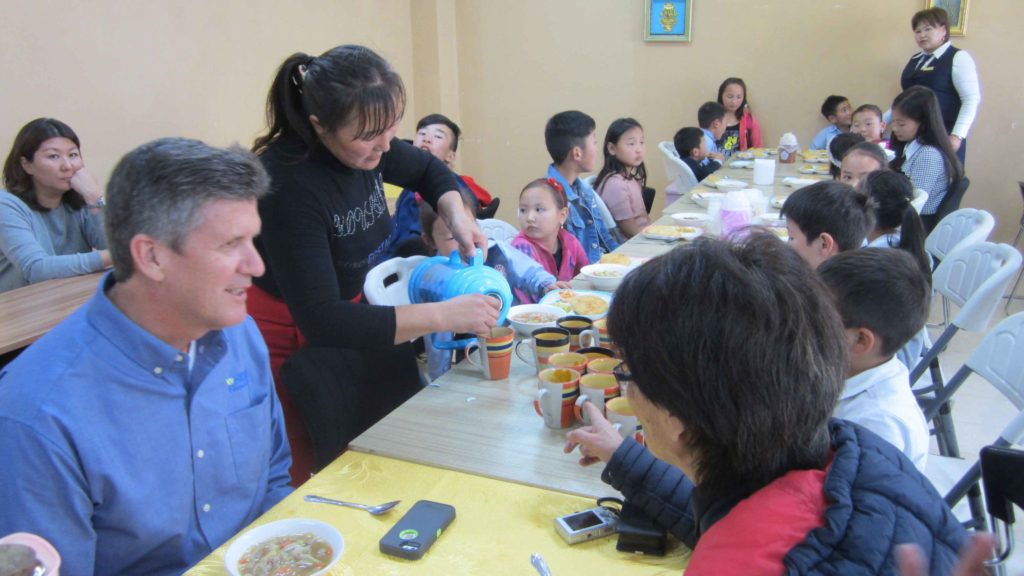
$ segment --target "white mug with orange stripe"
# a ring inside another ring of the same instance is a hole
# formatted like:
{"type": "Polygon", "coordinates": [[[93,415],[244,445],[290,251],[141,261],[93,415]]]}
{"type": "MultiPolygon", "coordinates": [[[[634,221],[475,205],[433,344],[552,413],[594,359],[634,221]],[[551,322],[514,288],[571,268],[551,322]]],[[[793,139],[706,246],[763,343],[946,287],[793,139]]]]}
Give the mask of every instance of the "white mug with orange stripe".
{"type": "Polygon", "coordinates": [[[538,377],[538,389],[534,402],[535,411],[542,417],[546,426],[553,429],[561,429],[570,426],[573,422],[575,403],[579,394],[578,386],[580,379],[580,373],[574,370],[566,368],[550,368],[542,371],[538,377]]]}
{"type": "Polygon", "coordinates": [[[534,330],[530,340],[523,340],[516,344],[515,349],[516,354],[522,361],[535,366],[538,374],[549,366],[549,359],[553,354],[570,351],[570,332],[566,329],[555,327],[546,327],[534,330]],[[525,357],[521,348],[524,345],[533,349],[531,354],[525,357]]]}

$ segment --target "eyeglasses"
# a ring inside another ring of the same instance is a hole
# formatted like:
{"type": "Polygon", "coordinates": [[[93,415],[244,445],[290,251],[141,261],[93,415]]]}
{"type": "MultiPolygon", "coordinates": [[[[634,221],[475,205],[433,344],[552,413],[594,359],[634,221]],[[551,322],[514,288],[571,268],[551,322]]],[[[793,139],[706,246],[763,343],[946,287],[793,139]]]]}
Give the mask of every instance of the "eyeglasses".
{"type": "Polygon", "coordinates": [[[612,373],[616,380],[620,385],[624,383],[629,383],[633,382],[633,377],[624,361],[613,368],[612,373]]]}

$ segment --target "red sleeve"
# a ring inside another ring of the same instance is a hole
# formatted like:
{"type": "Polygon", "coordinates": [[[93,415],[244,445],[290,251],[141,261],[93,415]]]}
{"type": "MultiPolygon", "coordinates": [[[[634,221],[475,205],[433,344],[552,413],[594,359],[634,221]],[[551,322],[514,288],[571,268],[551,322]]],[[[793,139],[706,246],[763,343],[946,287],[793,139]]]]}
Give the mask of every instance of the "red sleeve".
{"type": "Polygon", "coordinates": [[[473,178],[461,174],[460,177],[463,181],[471,190],[480,202],[482,207],[488,206],[492,202],[492,197],[487,190],[475,182],[473,178]]]}
{"type": "Polygon", "coordinates": [[[763,146],[763,139],[760,124],[752,114],[748,111],[745,115],[749,121],[749,132],[750,138],[749,147],[759,148],[763,146]]]}

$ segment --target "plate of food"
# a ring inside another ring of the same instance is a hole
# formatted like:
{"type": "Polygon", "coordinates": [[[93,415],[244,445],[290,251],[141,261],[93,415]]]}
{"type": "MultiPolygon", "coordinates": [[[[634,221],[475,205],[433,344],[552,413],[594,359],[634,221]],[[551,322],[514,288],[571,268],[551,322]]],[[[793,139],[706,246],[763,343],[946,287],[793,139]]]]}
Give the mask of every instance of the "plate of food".
{"type": "Polygon", "coordinates": [[[564,310],[568,313],[586,316],[592,320],[604,317],[607,313],[612,297],[610,292],[590,290],[563,289],[549,292],[541,299],[540,303],[558,307],[564,310]]]}
{"type": "Polygon", "coordinates": [[[769,153],[766,149],[760,148],[752,148],[747,150],[739,152],[735,154],[738,158],[742,159],[746,159],[767,158],[769,153]]]}
{"type": "Polygon", "coordinates": [[[708,176],[700,183],[711,188],[719,188],[723,183],[727,186],[738,186],[741,188],[747,184],[740,180],[731,178],[730,177],[722,175],[713,174],[708,176]],[[742,186],[738,185],[742,184],[742,186]]]}
{"type": "Polygon", "coordinates": [[[754,164],[753,160],[744,160],[735,160],[731,162],[730,167],[734,168],[753,169],[754,164]]]}
{"type": "Polygon", "coordinates": [[[797,170],[802,174],[812,174],[829,175],[829,170],[828,165],[824,164],[804,164],[797,170]]]}
{"type": "Polygon", "coordinates": [[[693,240],[703,234],[703,228],[699,227],[691,226],[661,225],[653,225],[647,227],[641,232],[644,237],[657,240],[664,240],[668,241],[677,240],[693,240]]]}
{"type": "Polygon", "coordinates": [[[286,572],[270,572],[284,568],[292,568],[288,574],[315,576],[325,573],[340,557],[344,548],[344,540],[338,530],[325,522],[309,519],[286,519],[265,524],[248,531],[236,539],[229,547],[225,555],[225,567],[232,576],[247,576],[268,573],[282,574],[286,572]]]}
{"type": "Polygon", "coordinates": [[[829,163],[827,151],[821,150],[807,150],[800,153],[806,163],[829,163]]]}
{"type": "Polygon", "coordinates": [[[615,264],[634,268],[642,264],[647,261],[647,258],[632,257],[619,253],[608,253],[602,255],[599,261],[602,264],[615,264]]]}
{"type": "Polygon", "coordinates": [[[701,227],[710,220],[710,216],[706,213],[692,212],[680,212],[671,214],[673,220],[685,226],[694,226],[701,227]]]}
{"type": "Polygon", "coordinates": [[[561,307],[547,304],[525,304],[510,307],[507,318],[511,326],[523,337],[530,337],[533,331],[540,328],[555,326],[557,320],[570,312],[561,307]]]}
{"type": "Polygon", "coordinates": [[[618,287],[622,280],[633,268],[628,265],[597,263],[581,267],[581,273],[590,283],[595,288],[599,290],[613,291],[618,287]]]}
{"type": "Polygon", "coordinates": [[[820,181],[819,179],[790,177],[784,177],[782,183],[786,186],[791,187],[796,189],[816,183],[820,181]]]}

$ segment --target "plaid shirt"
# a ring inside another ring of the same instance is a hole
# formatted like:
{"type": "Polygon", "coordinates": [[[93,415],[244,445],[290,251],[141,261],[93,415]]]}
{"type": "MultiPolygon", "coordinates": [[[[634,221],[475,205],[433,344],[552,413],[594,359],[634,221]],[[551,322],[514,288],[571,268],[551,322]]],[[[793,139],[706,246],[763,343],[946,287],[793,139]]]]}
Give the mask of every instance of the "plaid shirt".
{"type": "Polygon", "coordinates": [[[934,214],[948,190],[948,176],[941,151],[934,146],[921,144],[920,140],[916,139],[904,148],[904,155],[906,159],[900,169],[912,182],[915,188],[921,189],[929,194],[928,200],[921,211],[922,215],[934,214]]]}

